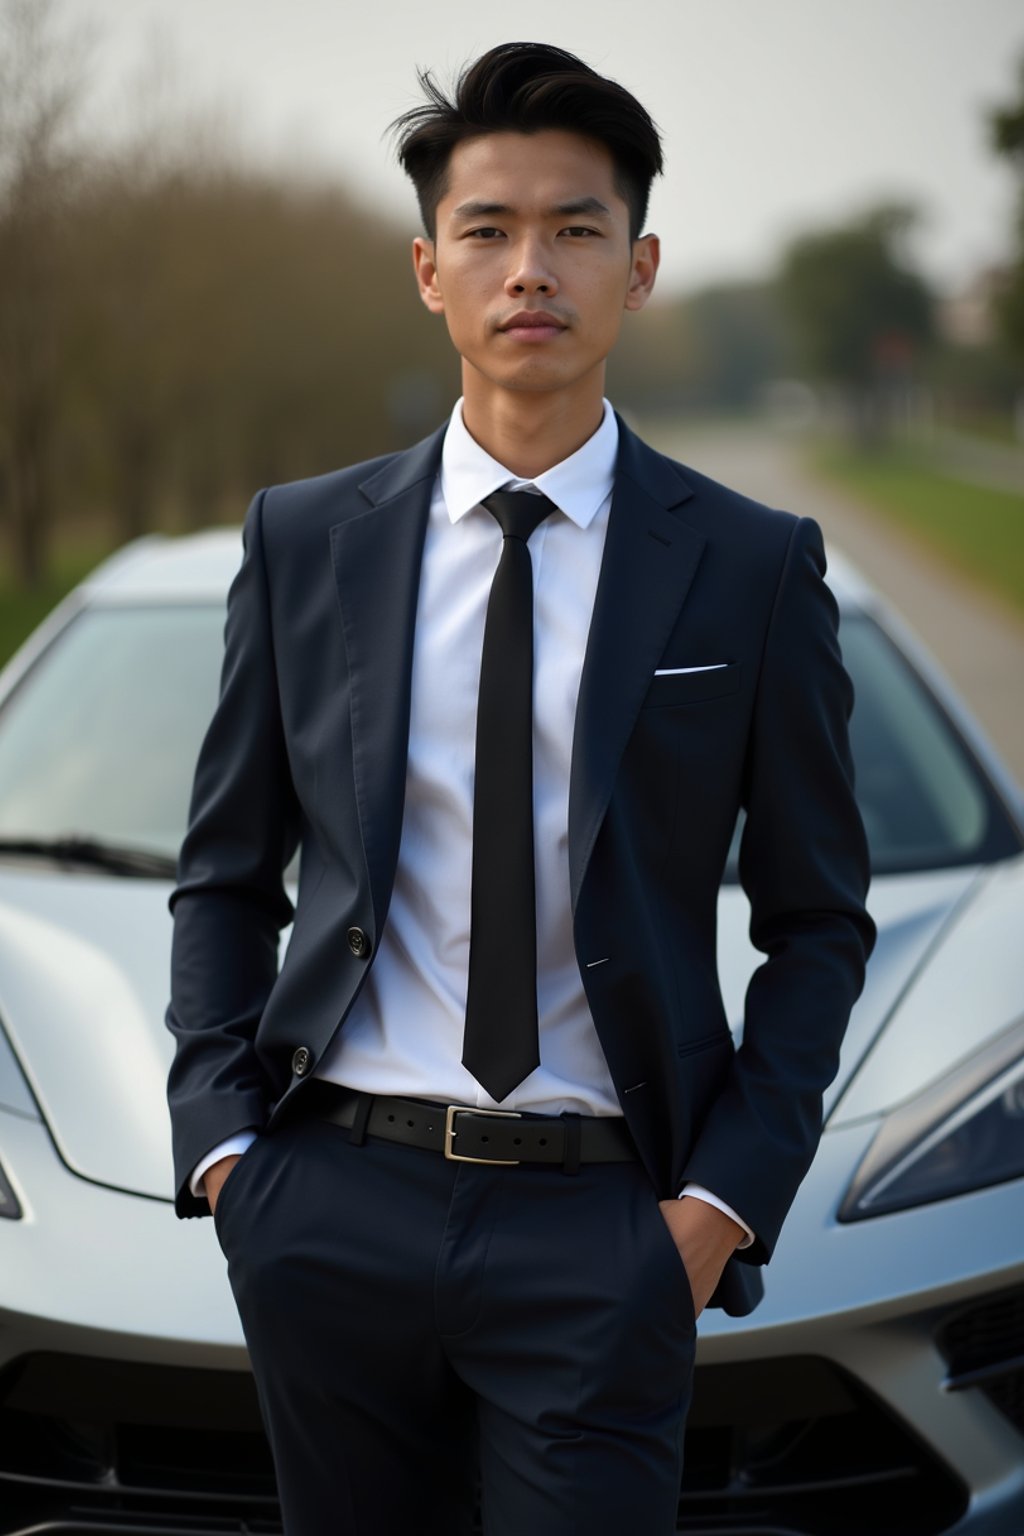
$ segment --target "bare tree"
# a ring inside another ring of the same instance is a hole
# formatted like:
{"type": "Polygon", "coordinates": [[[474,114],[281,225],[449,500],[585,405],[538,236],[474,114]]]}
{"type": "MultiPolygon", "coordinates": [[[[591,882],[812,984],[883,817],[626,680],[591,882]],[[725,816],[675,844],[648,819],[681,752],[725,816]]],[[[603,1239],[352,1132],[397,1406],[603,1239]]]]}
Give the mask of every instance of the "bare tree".
{"type": "Polygon", "coordinates": [[[254,487],[387,450],[435,420],[457,386],[443,329],[422,311],[409,270],[407,238],[332,183],[258,168],[239,152],[233,118],[177,107],[174,82],[165,75],[130,109],[122,132],[103,144],[78,133],[85,84],[80,39],[69,34],[59,0],[0,0],[0,510],[21,581],[36,584],[45,571],[52,535],[84,517],[106,537],[131,538],[152,528],[193,526],[237,516],[241,501],[254,487]]]}
{"type": "Polygon", "coordinates": [[[0,447],[5,463],[1,506],[20,579],[31,586],[42,578],[53,516],[52,479],[59,371],[62,218],[74,173],[73,136],[82,85],[83,37],[62,31],[55,0],[0,0],[0,447]]]}

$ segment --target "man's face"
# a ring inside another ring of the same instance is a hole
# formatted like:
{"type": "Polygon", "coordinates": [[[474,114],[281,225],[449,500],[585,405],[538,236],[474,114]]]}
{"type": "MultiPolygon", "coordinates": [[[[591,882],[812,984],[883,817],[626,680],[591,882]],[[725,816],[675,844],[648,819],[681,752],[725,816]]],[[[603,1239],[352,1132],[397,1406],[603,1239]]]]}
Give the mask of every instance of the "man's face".
{"type": "Polygon", "coordinates": [[[650,294],[658,261],[657,236],[630,242],[628,205],[616,189],[611,155],[603,145],[567,131],[551,130],[530,135],[508,132],[483,135],[457,145],[451,156],[447,189],[437,208],[436,241],[416,239],[413,257],[422,298],[433,314],[444,314],[453,343],[463,359],[464,388],[479,386],[542,393],[570,388],[587,378],[603,382],[604,363],[616,339],[625,309],[641,309],[650,294]]]}

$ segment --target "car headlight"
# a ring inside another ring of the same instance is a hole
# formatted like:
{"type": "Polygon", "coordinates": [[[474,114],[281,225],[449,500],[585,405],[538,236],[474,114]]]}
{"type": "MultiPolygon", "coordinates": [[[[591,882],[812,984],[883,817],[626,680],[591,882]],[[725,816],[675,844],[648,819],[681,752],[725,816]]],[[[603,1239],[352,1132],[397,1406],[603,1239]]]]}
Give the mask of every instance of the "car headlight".
{"type": "Polygon", "coordinates": [[[888,1115],[858,1168],[837,1216],[847,1222],[928,1203],[1024,1176],[1024,1021],[1020,1021],[923,1093],[888,1115]]]}

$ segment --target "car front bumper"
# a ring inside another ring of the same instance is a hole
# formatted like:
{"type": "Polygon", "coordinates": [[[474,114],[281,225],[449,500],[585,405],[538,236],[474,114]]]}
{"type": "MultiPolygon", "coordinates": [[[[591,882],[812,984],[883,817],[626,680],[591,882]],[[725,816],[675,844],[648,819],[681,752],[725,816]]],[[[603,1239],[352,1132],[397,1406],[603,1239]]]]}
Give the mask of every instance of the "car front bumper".
{"type": "MultiPolygon", "coordinates": [[[[678,1530],[744,1536],[861,1536],[929,1536],[946,1530],[973,1536],[1019,1536],[1024,1529],[1024,1266],[1020,1250],[1020,1183],[857,1224],[839,1225],[834,1210],[874,1128],[866,1123],[827,1133],[768,1272],[766,1299],[748,1319],[707,1312],[701,1320],[696,1384],[688,1431],[678,1530]]],[[[241,1332],[211,1221],[178,1222],[169,1203],[108,1189],[69,1175],[41,1121],[0,1115],[0,1156],[25,1211],[21,1221],[0,1220],[0,1536],[31,1531],[254,1532],[279,1530],[273,1475],[241,1332]]]]}

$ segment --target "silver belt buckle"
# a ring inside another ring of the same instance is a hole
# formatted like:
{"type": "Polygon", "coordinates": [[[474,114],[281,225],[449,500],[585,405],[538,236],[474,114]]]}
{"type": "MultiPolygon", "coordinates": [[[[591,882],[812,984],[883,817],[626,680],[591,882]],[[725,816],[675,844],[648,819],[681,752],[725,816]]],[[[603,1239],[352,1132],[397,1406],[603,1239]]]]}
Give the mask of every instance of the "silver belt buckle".
{"type": "Polygon", "coordinates": [[[443,1153],[446,1160],[474,1164],[497,1166],[519,1166],[521,1159],[498,1159],[459,1154],[454,1149],[454,1142],[458,1133],[454,1124],[456,1114],[463,1114],[480,1117],[524,1118],[520,1112],[476,1109],[458,1105],[448,1105],[446,1111],[443,1153]]]}

